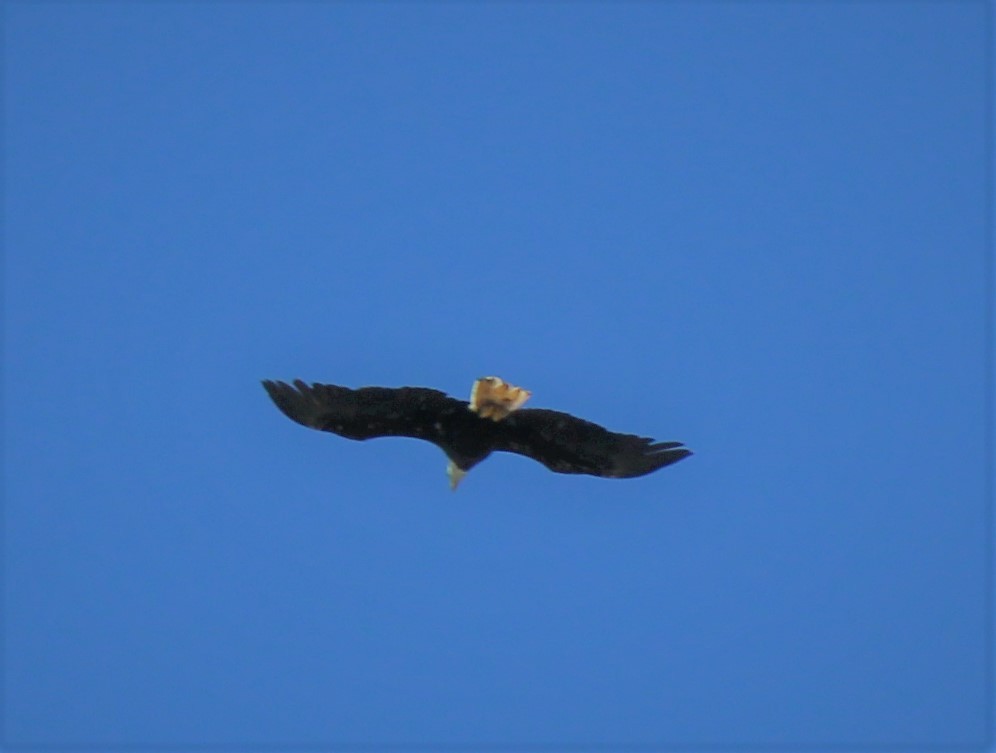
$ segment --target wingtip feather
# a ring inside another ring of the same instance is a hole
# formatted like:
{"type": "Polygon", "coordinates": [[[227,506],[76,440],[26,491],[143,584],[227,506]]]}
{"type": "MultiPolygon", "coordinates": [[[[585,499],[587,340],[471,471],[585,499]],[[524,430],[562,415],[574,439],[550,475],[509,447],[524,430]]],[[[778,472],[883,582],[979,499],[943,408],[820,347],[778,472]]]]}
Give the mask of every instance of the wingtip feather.
{"type": "Polygon", "coordinates": [[[281,412],[292,420],[302,425],[313,427],[311,405],[312,399],[307,385],[299,380],[294,380],[294,386],[278,380],[262,380],[262,384],[271,399],[281,412]]]}

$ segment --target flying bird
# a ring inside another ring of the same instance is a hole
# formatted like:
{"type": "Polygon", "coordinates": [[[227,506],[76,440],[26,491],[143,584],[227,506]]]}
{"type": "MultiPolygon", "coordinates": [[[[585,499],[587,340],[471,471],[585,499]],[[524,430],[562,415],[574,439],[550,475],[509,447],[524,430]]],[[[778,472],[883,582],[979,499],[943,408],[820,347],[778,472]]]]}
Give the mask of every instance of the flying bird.
{"type": "Polygon", "coordinates": [[[656,442],[649,438],[612,432],[598,425],[562,412],[544,409],[520,409],[532,393],[492,376],[475,380],[469,401],[460,400],[435,389],[416,387],[363,387],[355,389],[329,384],[264,380],[262,385],[278,408],[288,417],[301,425],[356,440],[390,436],[410,437],[430,441],[442,449],[449,459],[447,474],[453,491],[467,472],[497,450],[531,457],[557,473],[584,474],[609,478],[630,478],[646,475],[693,454],[678,441],[656,442]]]}

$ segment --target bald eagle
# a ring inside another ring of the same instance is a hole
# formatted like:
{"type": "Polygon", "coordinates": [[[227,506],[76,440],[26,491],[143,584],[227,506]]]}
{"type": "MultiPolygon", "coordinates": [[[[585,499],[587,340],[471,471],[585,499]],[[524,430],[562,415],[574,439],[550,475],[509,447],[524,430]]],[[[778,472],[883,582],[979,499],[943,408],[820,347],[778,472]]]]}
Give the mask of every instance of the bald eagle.
{"type": "Polygon", "coordinates": [[[566,413],[543,409],[520,409],[531,393],[495,377],[484,377],[474,382],[469,401],[462,401],[437,390],[418,387],[364,387],[356,389],[327,384],[263,380],[262,385],[278,408],[288,417],[301,425],[356,440],[388,436],[410,437],[430,441],[442,449],[449,459],[447,473],[453,490],[469,470],[497,450],[531,457],[557,473],[584,474],[610,478],[631,478],[648,474],[693,454],[678,441],[660,442],[633,435],[616,433],[566,413]]]}

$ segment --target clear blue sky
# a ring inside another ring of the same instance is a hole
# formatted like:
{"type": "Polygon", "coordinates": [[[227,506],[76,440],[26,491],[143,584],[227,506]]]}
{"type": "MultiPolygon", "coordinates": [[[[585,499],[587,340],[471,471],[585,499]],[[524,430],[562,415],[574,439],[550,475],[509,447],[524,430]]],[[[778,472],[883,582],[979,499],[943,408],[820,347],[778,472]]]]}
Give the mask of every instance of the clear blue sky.
{"type": "Polygon", "coordinates": [[[986,4],[982,2],[286,3],[5,3],[4,718],[8,746],[203,745],[508,745],[583,744],[808,746],[980,747],[989,739],[987,630],[986,301],[986,4]],[[532,389],[532,406],[562,409],[619,430],[688,442],[694,457],[647,477],[627,482],[558,475],[519,456],[494,455],[450,494],[439,449],[406,439],[358,443],[300,428],[278,413],[259,386],[260,378],[436,387],[462,397],[486,373],[532,389]]]}

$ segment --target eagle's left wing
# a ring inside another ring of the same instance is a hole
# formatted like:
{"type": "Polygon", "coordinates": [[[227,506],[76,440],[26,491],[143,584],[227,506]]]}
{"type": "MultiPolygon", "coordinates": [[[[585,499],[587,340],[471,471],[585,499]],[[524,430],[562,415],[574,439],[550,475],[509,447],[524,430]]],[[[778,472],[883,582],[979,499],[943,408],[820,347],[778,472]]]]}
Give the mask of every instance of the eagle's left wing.
{"type": "Polygon", "coordinates": [[[467,404],[436,390],[417,387],[388,388],[382,387],[365,387],[353,389],[336,385],[315,383],[310,385],[300,380],[295,380],[293,386],[280,381],[264,380],[263,385],[272,400],[285,415],[294,421],[308,427],[337,434],[350,439],[361,440],[387,436],[411,437],[439,443],[441,422],[448,414],[465,412],[467,404]]]}

